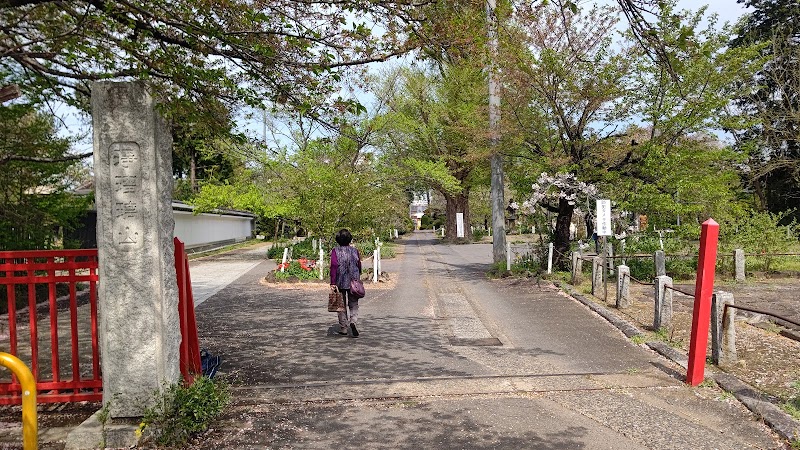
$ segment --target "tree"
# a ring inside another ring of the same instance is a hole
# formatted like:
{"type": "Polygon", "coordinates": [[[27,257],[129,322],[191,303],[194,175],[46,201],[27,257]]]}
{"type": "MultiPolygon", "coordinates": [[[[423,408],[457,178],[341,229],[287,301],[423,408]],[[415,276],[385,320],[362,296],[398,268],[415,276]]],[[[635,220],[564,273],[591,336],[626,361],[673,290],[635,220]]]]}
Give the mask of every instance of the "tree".
{"type": "MultiPolygon", "coordinates": [[[[514,70],[507,73],[507,82],[512,88],[507,96],[509,112],[504,115],[513,119],[506,124],[518,130],[519,141],[510,143],[519,150],[516,170],[523,173],[515,184],[523,191],[518,193],[527,196],[533,181],[542,172],[561,174],[572,173],[577,175],[577,182],[600,183],[608,173],[609,139],[620,134],[611,125],[620,117],[626,117],[620,107],[627,93],[627,79],[631,73],[635,52],[625,48],[613,49],[611,39],[616,21],[615,11],[609,7],[595,8],[587,13],[569,10],[563,2],[556,1],[545,4],[519,7],[514,22],[517,28],[510,30],[508,39],[523,45],[507,55],[514,70]]],[[[570,247],[569,226],[576,206],[563,195],[551,211],[557,214],[554,244],[556,265],[564,266],[570,247]]]]}
{"type": "Polygon", "coordinates": [[[484,76],[480,69],[472,66],[444,65],[439,72],[410,69],[401,69],[395,77],[388,77],[394,89],[387,94],[389,111],[385,119],[391,126],[387,129],[384,149],[391,164],[403,171],[407,177],[426,184],[443,196],[446,203],[446,239],[456,240],[456,213],[463,213],[464,223],[468,225],[470,221],[469,198],[471,189],[482,180],[477,169],[486,165],[488,155],[485,122],[486,101],[484,76]]]}
{"type": "MultiPolygon", "coordinates": [[[[334,233],[345,226],[363,237],[391,228],[401,228],[408,213],[406,192],[397,187],[382,169],[379,160],[369,146],[370,120],[363,120],[358,127],[343,125],[338,135],[319,137],[320,129],[301,119],[289,134],[293,139],[287,148],[271,148],[268,156],[251,151],[264,150],[257,147],[243,152],[246,156],[239,176],[231,182],[222,184],[210,183],[204,185],[193,203],[204,211],[225,207],[251,210],[264,219],[292,220],[314,235],[327,239],[331,246],[334,233]]],[[[349,118],[341,118],[342,122],[349,122],[349,118]]]]}
{"type": "Polygon", "coordinates": [[[728,48],[730,29],[715,30],[715,17],[709,18],[706,28],[700,28],[704,18],[704,9],[697,11],[676,11],[675,2],[661,2],[659,18],[655,25],[660,32],[659,40],[670,48],[670,69],[647,58],[640,58],[631,78],[632,86],[627,101],[633,105],[632,112],[642,118],[643,125],[627,129],[626,138],[615,141],[621,151],[613,152],[610,167],[615,168],[605,185],[622,208],[648,214],[655,226],[666,227],[682,223],[698,223],[712,216],[720,222],[743,212],[738,168],[744,160],[718,141],[711,130],[734,127],[735,119],[725,112],[733,99],[742,93],[743,82],[753,75],[755,49],[751,47],[728,48]]]}
{"type": "MultiPolygon", "coordinates": [[[[749,180],[761,206],[774,213],[787,212],[796,207],[800,197],[800,93],[800,5],[794,0],[739,0],[755,10],[744,19],[731,45],[737,49],[760,43],[763,64],[758,72],[747,84],[751,94],[739,97],[737,104],[743,113],[756,119],[748,128],[736,134],[738,147],[750,155],[750,167],[749,180]]],[[[787,222],[800,217],[800,210],[783,216],[787,222]]]]}
{"type": "Polygon", "coordinates": [[[70,146],[70,141],[55,135],[53,121],[27,104],[0,106],[0,135],[4,137],[0,142],[0,161],[6,161],[2,166],[5,176],[0,177],[0,250],[47,249],[57,245],[60,236],[59,228],[70,228],[80,216],[86,213],[91,198],[74,196],[69,191],[74,181],[67,177],[78,163],[63,159],[70,146]]]}
{"type": "Polygon", "coordinates": [[[400,1],[365,2],[356,0],[338,2],[318,1],[233,1],[224,3],[209,1],[125,1],[86,0],[68,2],[33,0],[0,2],[3,17],[0,44],[0,72],[4,79],[16,81],[27,95],[55,95],[85,108],[89,81],[125,77],[146,78],[154,87],[153,91],[166,98],[192,102],[204,99],[216,99],[260,104],[264,99],[299,105],[341,76],[338,71],[343,68],[387,59],[408,49],[406,39],[414,28],[426,2],[400,1]],[[381,23],[381,33],[371,32],[370,23],[381,23]]]}

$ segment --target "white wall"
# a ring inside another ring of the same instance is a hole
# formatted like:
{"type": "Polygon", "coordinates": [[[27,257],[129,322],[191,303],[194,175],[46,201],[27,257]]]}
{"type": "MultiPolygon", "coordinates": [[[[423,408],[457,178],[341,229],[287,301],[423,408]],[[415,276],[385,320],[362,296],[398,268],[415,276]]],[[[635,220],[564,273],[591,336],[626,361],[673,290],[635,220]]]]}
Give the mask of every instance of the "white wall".
{"type": "Polygon", "coordinates": [[[242,240],[252,237],[254,222],[252,217],[232,216],[206,213],[195,215],[188,211],[174,211],[175,225],[174,235],[184,242],[187,247],[193,247],[215,242],[235,239],[242,240]]]}

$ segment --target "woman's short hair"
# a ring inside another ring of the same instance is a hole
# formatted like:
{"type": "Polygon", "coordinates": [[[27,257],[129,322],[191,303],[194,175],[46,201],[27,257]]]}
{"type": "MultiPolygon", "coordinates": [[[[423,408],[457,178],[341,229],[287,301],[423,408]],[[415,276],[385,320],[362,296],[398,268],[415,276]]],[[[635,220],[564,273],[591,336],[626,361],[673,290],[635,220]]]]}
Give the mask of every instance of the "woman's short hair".
{"type": "Polygon", "coordinates": [[[347,229],[342,229],[337,232],[335,236],[335,240],[339,245],[344,246],[349,245],[352,240],[352,236],[351,232],[347,229]]]}

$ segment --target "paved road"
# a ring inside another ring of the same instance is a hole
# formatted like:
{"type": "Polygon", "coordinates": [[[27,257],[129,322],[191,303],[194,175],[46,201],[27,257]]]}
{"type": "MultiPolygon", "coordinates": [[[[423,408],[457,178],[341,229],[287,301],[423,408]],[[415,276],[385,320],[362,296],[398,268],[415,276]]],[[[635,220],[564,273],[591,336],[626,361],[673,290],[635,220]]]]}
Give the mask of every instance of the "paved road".
{"type": "Polygon", "coordinates": [[[679,380],[682,370],[650,351],[634,345],[599,317],[552,287],[519,280],[488,281],[484,275],[489,266],[490,245],[441,246],[430,233],[417,233],[403,240],[401,257],[384,262],[384,270],[397,275],[399,282],[394,290],[370,289],[362,304],[361,338],[336,336],[335,316],[325,310],[326,291],[305,288],[279,289],[258,283],[275,263],[263,261],[197,306],[201,345],[224,357],[223,371],[234,384],[235,402],[217,427],[192,443],[195,448],[541,448],[678,448],[781,448],[774,435],[738,403],[714,388],[688,388],[679,380]]]}
{"type": "Polygon", "coordinates": [[[264,261],[269,244],[260,244],[255,246],[190,261],[190,273],[194,302],[196,307],[250,270],[264,261]]]}

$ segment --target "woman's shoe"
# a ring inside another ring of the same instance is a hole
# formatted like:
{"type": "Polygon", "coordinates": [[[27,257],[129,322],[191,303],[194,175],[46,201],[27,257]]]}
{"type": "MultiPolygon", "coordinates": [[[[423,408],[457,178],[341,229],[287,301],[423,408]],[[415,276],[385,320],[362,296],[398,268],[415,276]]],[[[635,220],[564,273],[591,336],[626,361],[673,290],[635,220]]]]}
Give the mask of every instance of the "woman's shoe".
{"type": "Polygon", "coordinates": [[[358,337],[359,335],[359,333],[354,323],[350,323],[350,328],[352,332],[353,337],[358,337]]]}
{"type": "Polygon", "coordinates": [[[340,328],[340,329],[338,332],[337,330],[337,334],[344,335],[348,335],[348,333],[347,328],[340,328]]]}

